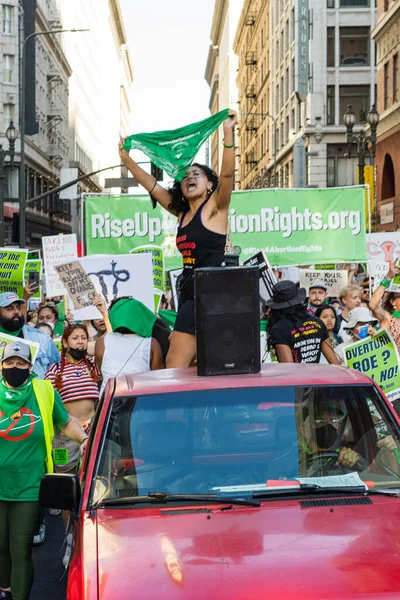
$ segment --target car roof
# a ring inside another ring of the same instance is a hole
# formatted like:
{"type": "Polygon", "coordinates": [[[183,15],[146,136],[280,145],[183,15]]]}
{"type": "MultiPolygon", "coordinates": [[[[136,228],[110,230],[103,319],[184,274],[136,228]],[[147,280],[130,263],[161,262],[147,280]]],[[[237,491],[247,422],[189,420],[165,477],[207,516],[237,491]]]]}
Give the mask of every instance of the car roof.
{"type": "Polygon", "coordinates": [[[256,387],[305,386],[334,385],[371,385],[372,381],[368,377],[357,371],[341,366],[310,364],[271,363],[262,366],[260,373],[251,374],[208,376],[198,376],[196,368],[178,369],[165,369],[130,375],[121,376],[117,378],[114,396],[119,396],[173,392],[212,390],[218,389],[256,387]]]}

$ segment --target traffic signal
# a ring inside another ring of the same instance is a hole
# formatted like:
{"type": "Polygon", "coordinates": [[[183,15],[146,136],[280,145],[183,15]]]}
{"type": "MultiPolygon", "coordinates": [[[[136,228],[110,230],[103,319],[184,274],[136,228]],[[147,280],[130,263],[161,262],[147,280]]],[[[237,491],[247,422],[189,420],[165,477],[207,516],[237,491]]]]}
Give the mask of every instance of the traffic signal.
{"type": "Polygon", "coordinates": [[[151,174],[156,180],[157,181],[163,181],[163,170],[155,165],[152,161],[151,163],[151,174]]]}

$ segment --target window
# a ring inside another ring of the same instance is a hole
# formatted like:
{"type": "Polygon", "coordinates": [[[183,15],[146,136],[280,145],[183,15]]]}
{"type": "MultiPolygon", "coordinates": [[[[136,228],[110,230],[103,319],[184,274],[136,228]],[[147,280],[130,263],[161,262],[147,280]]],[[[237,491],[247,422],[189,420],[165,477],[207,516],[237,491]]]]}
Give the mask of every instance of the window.
{"type": "Polygon", "coordinates": [[[335,123],[335,86],[331,85],[332,86],[327,86],[327,124],[330,125],[334,125],[335,123]]]}
{"type": "Polygon", "coordinates": [[[334,67],[335,65],[335,28],[333,27],[328,27],[327,30],[327,66],[330,67],[334,67]]]}
{"type": "Polygon", "coordinates": [[[370,0],[340,0],[340,6],[343,7],[369,7],[370,3],[370,0]]]}
{"type": "Polygon", "coordinates": [[[10,55],[3,55],[3,83],[12,83],[13,79],[13,70],[14,56],[10,55]]]}
{"type": "Polygon", "coordinates": [[[356,116],[356,123],[365,123],[367,114],[370,108],[370,86],[366,85],[350,86],[344,85],[339,87],[340,103],[340,109],[341,121],[342,121],[343,116],[346,111],[349,104],[351,105],[356,116]]]}
{"type": "Polygon", "coordinates": [[[330,8],[335,8],[335,0],[327,0],[327,6],[328,10],[330,8]]]}
{"type": "Polygon", "coordinates": [[[5,132],[9,125],[10,125],[10,121],[14,121],[15,107],[13,104],[4,104],[3,107],[3,131],[5,132]]]}
{"type": "Polygon", "coordinates": [[[389,102],[389,63],[387,62],[384,66],[384,109],[388,108],[389,102]]]}
{"type": "Polygon", "coordinates": [[[396,53],[393,57],[393,102],[397,102],[399,98],[398,95],[398,53],[396,53]]]}
{"type": "Polygon", "coordinates": [[[369,51],[370,45],[370,27],[340,27],[340,66],[353,67],[368,66],[370,61],[369,51]]]}
{"type": "Polygon", "coordinates": [[[2,9],[2,18],[3,16],[2,25],[2,33],[5,34],[12,34],[13,32],[13,6],[5,5],[3,5],[2,9]]]}

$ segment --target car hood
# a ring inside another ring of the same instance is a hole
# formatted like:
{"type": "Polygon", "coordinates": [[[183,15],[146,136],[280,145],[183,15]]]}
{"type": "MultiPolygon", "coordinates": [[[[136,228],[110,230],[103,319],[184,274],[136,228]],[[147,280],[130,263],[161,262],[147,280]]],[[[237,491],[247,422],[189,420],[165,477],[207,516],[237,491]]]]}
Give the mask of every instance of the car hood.
{"type": "Polygon", "coordinates": [[[134,598],[203,599],[259,599],[272,598],[304,600],[311,598],[336,600],[355,597],[387,599],[400,597],[400,578],[398,574],[400,555],[400,499],[374,495],[368,505],[354,505],[365,498],[339,498],[347,505],[304,507],[297,501],[269,501],[259,508],[235,506],[206,508],[166,509],[103,509],[97,511],[99,600],[130,600],[134,598]]]}

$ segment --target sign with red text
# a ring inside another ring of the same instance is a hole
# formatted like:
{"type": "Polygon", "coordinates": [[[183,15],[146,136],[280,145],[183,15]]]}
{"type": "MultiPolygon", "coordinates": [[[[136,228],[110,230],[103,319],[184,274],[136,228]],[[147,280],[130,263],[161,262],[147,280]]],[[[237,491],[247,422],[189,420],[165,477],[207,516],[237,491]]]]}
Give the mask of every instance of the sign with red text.
{"type": "Polygon", "coordinates": [[[77,239],[75,234],[67,234],[69,235],[48,236],[42,237],[43,255],[46,283],[46,295],[49,297],[66,295],[67,291],[54,268],[54,265],[58,265],[64,263],[77,259],[77,239]]]}

